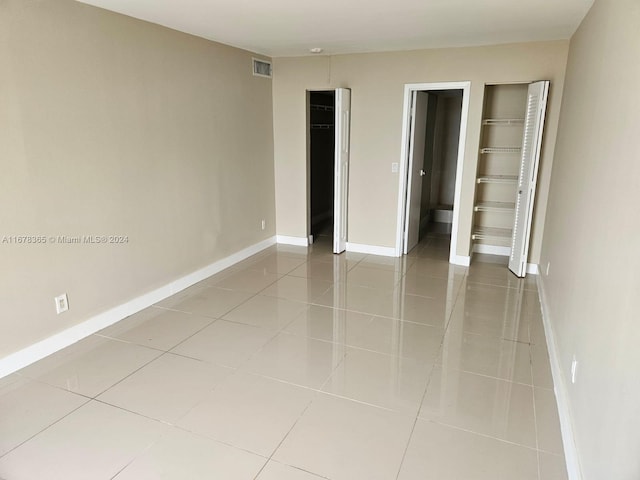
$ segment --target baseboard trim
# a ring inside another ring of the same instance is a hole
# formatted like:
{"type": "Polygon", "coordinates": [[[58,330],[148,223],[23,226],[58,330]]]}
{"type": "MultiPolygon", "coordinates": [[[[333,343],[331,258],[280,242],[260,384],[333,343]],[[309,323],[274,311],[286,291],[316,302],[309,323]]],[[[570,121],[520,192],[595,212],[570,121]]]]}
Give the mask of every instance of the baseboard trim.
{"type": "Polygon", "coordinates": [[[0,378],[4,377],[81,340],[98,331],[109,326],[199,282],[263,250],[276,243],[276,237],[271,237],[217,261],[205,267],[175,280],[165,285],[90,318],[83,322],[0,359],[0,378]]]}
{"type": "Polygon", "coordinates": [[[453,255],[451,257],[450,255],[449,263],[456,265],[463,266],[467,267],[470,266],[471,260],[471,256],[453,255]]]}
{"type": "Polygon", "coordinates": [[[475,253],[484,254],[498,255],[503,256],[510,256],[511,252],[511,248],[509,247],[492,245],[480,244],[474,244],[473,250],[475,253]]]}
{"type": "Polygon", "coordinates": [[[392,257],[396,257],[396,249],[393,247],[385,247],[372,245],[362,244],[347,242],[346,246],[346,250],[350,252],[369,254],[392,257]]]}
{"type": "Polygon", "coordinates": [[[542,315],[553,380],[555,394],[558,410],[567,471],[569,480],[582,480],[583,478],[577,449],[576,445],[571,411],[567,389],[567,382],[560,363],[555,336],[551,321],[551,317],[544,284],[544,275],[537,275],[537,282],[542,312],[542,315]]]}
{"type": "Polygon", "coordinates": [[[298,246],[302,246],[306,247],[309,246],[309,237],[297,237],[293,236],[277,235],[276,237],[276,241],[278,244],[282,244],[298,246]]]}

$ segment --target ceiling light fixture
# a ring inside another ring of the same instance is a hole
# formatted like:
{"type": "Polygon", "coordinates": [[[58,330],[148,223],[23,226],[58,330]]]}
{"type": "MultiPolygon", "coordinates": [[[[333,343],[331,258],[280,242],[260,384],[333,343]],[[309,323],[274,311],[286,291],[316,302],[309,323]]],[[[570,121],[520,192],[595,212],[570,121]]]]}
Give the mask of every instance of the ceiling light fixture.
{"type": "Polygon", "coordinates": [[[314,54],[318,54],[323,52],[323,48],[317,47],[315,47],[310,49],[310,52],[314,54]]]}

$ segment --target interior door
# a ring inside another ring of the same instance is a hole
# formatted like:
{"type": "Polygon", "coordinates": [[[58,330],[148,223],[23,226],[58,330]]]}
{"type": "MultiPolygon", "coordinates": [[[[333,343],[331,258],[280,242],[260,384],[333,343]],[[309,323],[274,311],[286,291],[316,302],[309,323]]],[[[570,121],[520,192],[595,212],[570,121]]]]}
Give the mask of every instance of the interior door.
{"type": "Polygon", "coordinates": [[[412,101],[410,129],[409,160],[407,187],[407,201],[405,219],[404,254],[406,254],[416,246],[419,240],[421,196],[422,192],[422,177],[425,173],[423,167],[425,152],[426,127],[428,99],[428,93],[419,91],[413,93],[412,101]]]}
{"type": "Polygon", "coordinates": [[[525,277],[532,218],[543,129],[549,85],[549,81],[541,81],[530,84],[528,89],[527,104],[516,200],[515,216],[509,265],[509,269],[519,277],[525,277]]]}
{"type": "Polygon", "coordinates": [[[350,101],[351,93],[349,89],[340,88],[335,90],[335,164],[334,197],[334,228],[333,253],[340,253],[346,250],[347,234],[347,215],[348,179],[350,140],[350,101]]]}

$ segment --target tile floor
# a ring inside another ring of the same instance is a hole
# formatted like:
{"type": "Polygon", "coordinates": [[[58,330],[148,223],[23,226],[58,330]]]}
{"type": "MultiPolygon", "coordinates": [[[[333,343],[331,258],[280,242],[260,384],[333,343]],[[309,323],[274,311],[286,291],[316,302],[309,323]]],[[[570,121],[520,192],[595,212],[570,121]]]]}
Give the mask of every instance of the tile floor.
{"type": "Polygon", "coordinates": [[[561,438],[534,276],[519,280],[491,257],[478,258],[469,269],[447,264],[448,237],[436,235],[427,237],[412,253],[400,259],[348,253],[334,256],[324,238],[310,248],[276,246],[0,381],[0,476],[3,480],[36,479],[122,479],[393,480],[566,480],[561,438]]]}

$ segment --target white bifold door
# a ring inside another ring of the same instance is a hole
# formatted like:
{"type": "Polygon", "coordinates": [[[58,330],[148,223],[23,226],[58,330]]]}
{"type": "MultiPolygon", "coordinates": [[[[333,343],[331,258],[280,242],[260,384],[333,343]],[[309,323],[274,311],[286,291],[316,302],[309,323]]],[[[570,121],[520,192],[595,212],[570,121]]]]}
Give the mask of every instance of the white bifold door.
{"type": "Polygon", "coordinates": [[[517,188],[514,225],[509,263],[509,269],[519,277],[524,277],[526,272],[531,226],[543,129],[549,85],[549,81],[541,81],[530,84],[528,89],[527,104],[517,188]]]}
{"type": "Polygon", "coordinates": [[[335,90],[335,152],[334,197],[334,224],[333,253],[340,253],[346,250],[347,234],[347,209],[348,187],[349,154],[350,148],[350,102],[351,93],[349,89],[340,88],[335,90]]]}
{"type": "Polygon", "coordinates": [[[407,203],[404,236],[404,254],[409,253],[417,244],[419,240],[421,200],[422,194],[422,178],[425,173],[423,169],[425,152],[428,93],[418,91],[413,92],[411,110],[409,138],[409,158],[407,203]]]}

